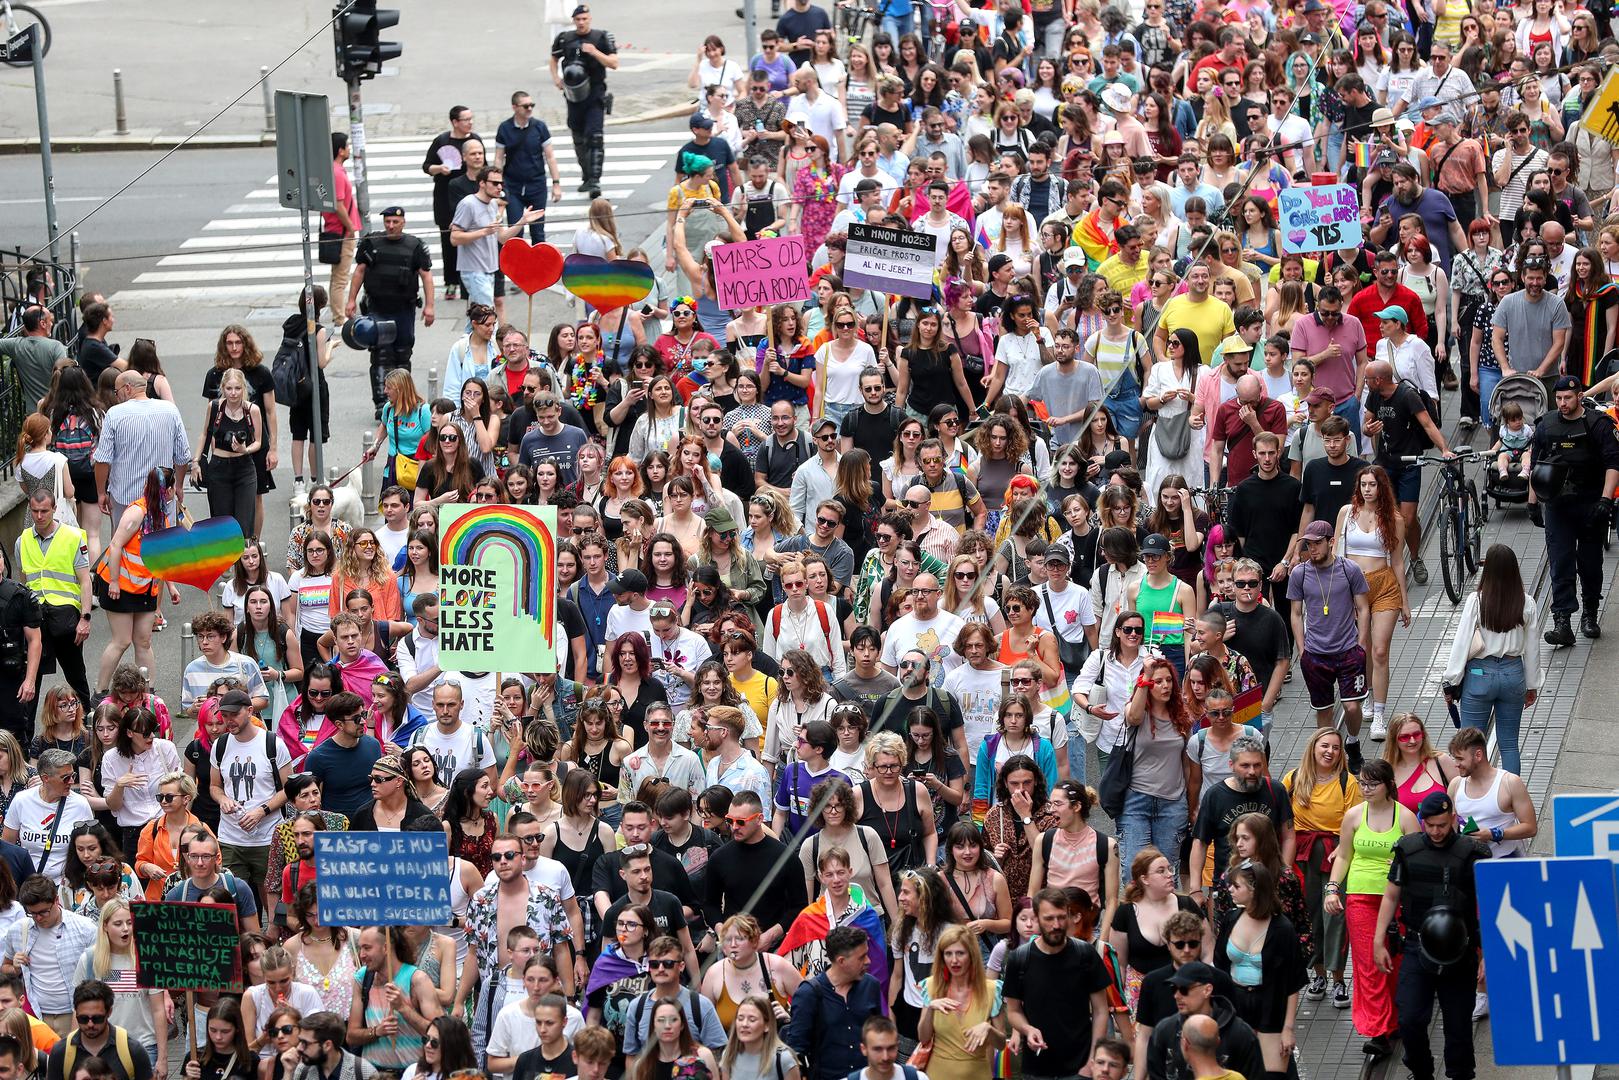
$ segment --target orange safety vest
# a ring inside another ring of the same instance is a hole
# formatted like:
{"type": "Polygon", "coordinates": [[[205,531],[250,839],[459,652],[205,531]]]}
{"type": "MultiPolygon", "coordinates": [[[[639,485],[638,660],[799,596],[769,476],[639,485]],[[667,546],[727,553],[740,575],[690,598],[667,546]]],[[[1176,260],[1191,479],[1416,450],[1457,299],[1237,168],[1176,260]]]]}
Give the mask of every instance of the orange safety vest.
{"type": "MultiPolygon", "coordinates": [[[[122,559],[117,569],[119,589],[125,593],[144,593],[155,592],[159,586],[157,580],[146,567],[141,556],[142,531],[137,531],[123,548],[122,559]]],[[[103,551],[96,565],[96,574],[104,582],[111,584],[112,580],[107,549],[103,551]]],[[[131,503],[130,507],[140,507],[144,514],[146,503],[143,497],[131,503]]]]}

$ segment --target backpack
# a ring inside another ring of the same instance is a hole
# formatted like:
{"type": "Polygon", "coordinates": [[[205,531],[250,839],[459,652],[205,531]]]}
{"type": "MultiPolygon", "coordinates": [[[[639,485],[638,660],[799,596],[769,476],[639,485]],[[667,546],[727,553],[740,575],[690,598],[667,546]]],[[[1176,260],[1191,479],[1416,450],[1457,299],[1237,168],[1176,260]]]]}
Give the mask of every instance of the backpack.
{"type": "MultiPolygon", "coordinates": [[[[1109,860],[1109,853],[1108,836],[1093,828],[1096,839],[1096,863],[1100,882],[1102,873],[1105,869],[1109,860]]],[[[1045,830],[1042,836],[1041,844],[1042,864],[1048,868],[1054,843],[1056,828],[1045,830]]]]}
{"type": "MultiPolygon", "coordinates": [[[[130,1048],[129,1035],[127,1029],[121,1026],[113,1025],[114,1041],[119,1062],[123,1068],[125,1075],[132,1078],[136,1076],[135,1066],[130,1048]]],[[[72,1076],[79,1047],[69,1038],[61,1040],[64,1050],[62,1069],[62,1076],[72,1076]]]]}
{"type": "MultiPolygon", "coordinates": [[[[830,632],[830,623],[826,607],[821,601],[811,598],[811,602],[814,606],[817,613],[830,658],[835,658],[830,632]]],[[[781,627],[783,605],[776,605],[771,613],[772,631],[773,636],[779,638],[781,627]]]]}
{"type": "Polygon", "coordinates": [[[89,467],[97,439],[96,430],[87,419],[76,412],[69,412],[53,437],[52,449],[63,454],[71,466],[82,468],[89,467]]]}
{"type": "MultiPolygon", "coordinates": [[[[1424,408],[1437,430],[1442,430],[1440,408],[1436,399],[1424,389],[1407,379],[1399,379],[1399,385],[1408,387],[1417,394],[1424,408]]],[[[1429,449],[1435,446],[1430,438],[1419,426],[1418,433],[1429,449]]]]}
{"type": "MultiPolygon", "coordinates": [[[[273,785],[272,792],[280,791],[282,787],[282,779],[276,766],[276,754],[277,736],[275,730],[267,728],[265,732],[265,753],[270,765],[270,773],[273,785]]],[[[214,742],[212,755],[215,766],[222,768],[228,739],[222,737],[214,742]]]]}
{"type": "MultiPolygon", "coordinates": [[[[697,1000],[697,992],[693,988],[684,986],[680,990],[678,997],[687,1016],[691,1030],[700,1030],[702,1026],[702,1019],[697,1000]]],[[[640,1024],[650,992],[639,995],[633,1002],[626,1023],[627,1030],[640,1031],[640,1024]]]]}
{"type": "Polygon", "coordinates": [[[290,405],[298,403],[311,394],[310,372],[306,342],[304,338],[284,337],[272,361],[271,370],[277,399],[290,405]]]}

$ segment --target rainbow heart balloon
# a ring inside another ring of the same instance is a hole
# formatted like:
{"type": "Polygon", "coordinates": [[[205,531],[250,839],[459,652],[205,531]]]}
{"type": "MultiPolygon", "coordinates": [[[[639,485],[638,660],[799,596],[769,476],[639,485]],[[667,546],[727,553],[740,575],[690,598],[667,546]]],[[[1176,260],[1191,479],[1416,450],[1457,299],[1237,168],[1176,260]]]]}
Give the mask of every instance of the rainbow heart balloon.
{"type": "Polygon", "coordinates": [[[246,543],[239,524],[232,516],[218,516],[189,525],[181,524],[147,534],[141,540],[141,558],[155,577],[178,584],[190,585],[206,592],[227,572],[242,554],[246,543]]]}
{"type": "Polygon", "coordinates": [[[567,290],[597,309],[611,311],[634,303],[646,297],[654,287],[654,274],[650,265],[628,260],[606,260],[595,256],[575,254],[565,257],[562,270],[562,283],[567,290]]]}

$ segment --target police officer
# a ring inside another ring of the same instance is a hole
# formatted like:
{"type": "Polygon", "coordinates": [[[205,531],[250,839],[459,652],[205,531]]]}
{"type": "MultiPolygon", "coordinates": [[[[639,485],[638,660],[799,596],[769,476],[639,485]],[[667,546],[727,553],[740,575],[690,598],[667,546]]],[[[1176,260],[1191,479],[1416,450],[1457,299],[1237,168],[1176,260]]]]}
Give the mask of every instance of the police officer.
{"type": "Polygon", "coordinates": [[[64,677],[83,703],[91,700],[82,649],[91,627],[91,573],[85,532],[55,519],[57,501],[51,488],[37,488],[28,497],[31,525],[23,530],[16,543],[16,562],[22,579],[41,604],[41,626],[44,649],[40,670],[48,674],[59,665],[64,677]]]}
{"type": "Polygon", "coordinates": [[[1432,792],[1419,805],[1420,832],[1405,835],[1396,843],[1374,935],[1374,960],[1383,972],[1393,970],[1386,934],[1398,907],[1404,932],[1403,954],[1395,996],[1405,1063],[1413,1080],[1434,1080],[1435,1070],[1428,1035],[1436,994],[1444,1021],[1446,1074],[1462,1080],[1475,1076],[1472,1018],[1478,966],[1479,931],[1474,866],[1487,853],[1483,847],[1457,831],[1453,802],[1446,792],[1432,792]]]}
{"type": "Polygon", "coordinates": [[[1605,414],[1584,408],[1581,381],[1570,375],[1559,376],[1553,387],[1557,412],[1544,416],[1534,431],[1529,502],[1530,519],[1544,528],[1552,583],[1552,627],[1544,633],[1545,642],[1559,648],[1575,644],[1570,615],[1576,610],[1575,581],[1577,574],[1581,588],[1581,632],[1588,640],[1600,637],[1598,614],[1603,576],[1603,545],[1614,510],[1613,492],[1619,485],[1619,447],[1613,422],[1605,414]]]}
{"type": "Polygon", "coordinates": [[[422,304],[424,325],[431,327],[434,321],[434,287],[431,257],[425,242],[405,233],[405,210],[395,204],[382,210],[384,231],[367,234],[358,244],[355,269],[348,295],[346,315],[352,319],[359,311],[358,298],[362,287],[365,291],[366,313],[379,320],[391,320],[397,329],[393,343],[371,349],[370,375],[375,416],[380,421],[385,398],[384,383],[387,373],[397,367],[409,368],[415,340],[415,313],[419,300],[422,304]]]}
{"type": "Polygon", "coordinates": [[[592,199],[601,196],[601,177],[604,161],[603,117],[611,110],[611,97],[606,88],[606,70],[619,67],[616,45],[611,34],[591,27],[591,8],[586,4],[579,4],[572,11],[573,29],[557,35],[551,50],[550,71],[554,83],[567,102],[567,123],[583,175],[578,191],[588,191],[592,199]]]}
{"type": "Polygon", "coordinates": [[[0,570],[5,576],[0,578],[0,727],[12,733],[25,748],[33,741],[38,700],[38,679],[42,655],[41,614],[39,602],[26,586],[12,577],[10,565],[3,565],[0,570]]]}

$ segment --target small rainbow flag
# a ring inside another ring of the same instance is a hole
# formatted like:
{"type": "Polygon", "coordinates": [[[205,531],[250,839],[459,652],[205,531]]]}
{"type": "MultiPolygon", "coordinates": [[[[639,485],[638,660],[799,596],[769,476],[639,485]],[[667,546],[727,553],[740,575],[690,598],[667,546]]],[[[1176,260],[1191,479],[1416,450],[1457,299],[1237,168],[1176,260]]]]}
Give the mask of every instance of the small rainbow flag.
{"type": "Polygon", "coordinates": [[[1185,629],[1185,617],[1182,613],[1167,611],[1154,611],[1151,616],[1152,627],[1150,632],[1153,637],[1160,639],[1183,634],[1185,629]]]}
{"type": "Polygon", "coordinates": [[[206,592],[241,557],[245,544],[241,526],[233,516],[217,516],[189,525],[181,524],[149,533],[141,538],[140,555],[148,570],[156,577],[173,583],[190,585],[206,592]]]}
{"type": "Polygon", "coordinates": [[[1357,168],[1368,169],[1372,166],[1372,145],[1366,141],[1355,141],[1353,145],[1354,149],[1354,163],[1357,168]]]}
{"type": "Polygon", "coordinates": [[[1263,687],[1256,686],[1236,696],[1233,703],[1234,710],[1232,722],[1236,725],[1246,725],[1259,726],[1259,720],[1263,698],[1263,687]]]}

